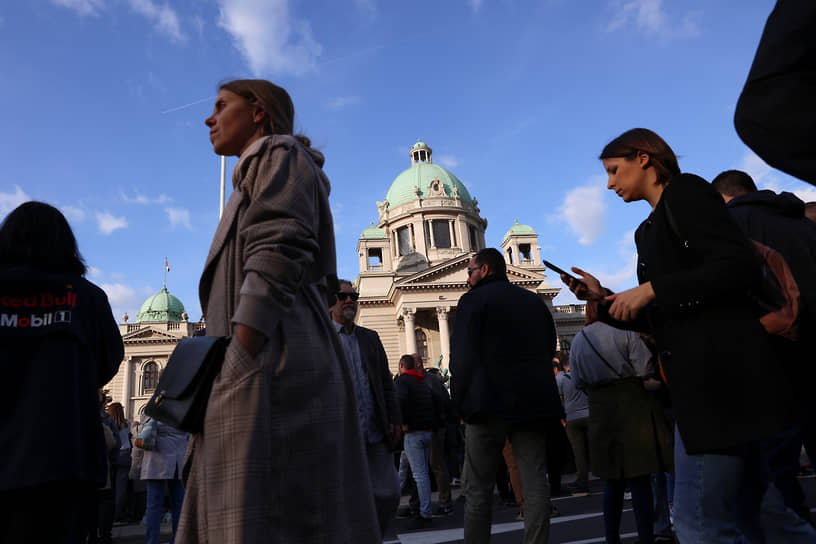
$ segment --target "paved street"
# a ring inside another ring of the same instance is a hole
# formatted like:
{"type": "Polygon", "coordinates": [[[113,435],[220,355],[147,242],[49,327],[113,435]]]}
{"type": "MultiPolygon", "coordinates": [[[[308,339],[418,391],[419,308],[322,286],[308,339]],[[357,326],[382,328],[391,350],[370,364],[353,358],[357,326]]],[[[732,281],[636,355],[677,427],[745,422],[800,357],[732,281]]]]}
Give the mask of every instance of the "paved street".
{"type": "MultiPolygon", "coordinates": [[[[550,542],[554,544],[588,544],[604,542],[602,510],[602,483],[595,479],[592,483],[591,495],[583,497],[560,497],[553,499],[553,503],[561,513],[560,517],[553,518],[551,523],[550,542]]],[[[463,542],[463,524],[464,504],[455,500],[455,512],[452,516],[434,518],[433,529],[424,531],[407,531],[409,519],[397,519],[385,538],[385,544],[434,544],[463,542]]],[[[524,523],[516,520],[518,509],[505,507],[497,498],[493,512],[493,544],[518,544],[521,540],[524,523]]],[[[134,544],[144,542],[144,528],[136,524],[114,527],[114,541],[118,544],[134,544]]],[[[623,541],[631,543],[637,541],[631,503],[627,502],[624,508],[622,527],[623,541]]],[[[800,478],[812,511],[816,511],[816,474],[800,478]]],[[[169,542],[169,524],[163,524],[163,542],[169,542]]],[[[453,490],[454,498],[458,497],[462,490],[457,488],[453,490]]],[[[402,497],[403,505],[407,504],[407,497],[402,497]]]]}

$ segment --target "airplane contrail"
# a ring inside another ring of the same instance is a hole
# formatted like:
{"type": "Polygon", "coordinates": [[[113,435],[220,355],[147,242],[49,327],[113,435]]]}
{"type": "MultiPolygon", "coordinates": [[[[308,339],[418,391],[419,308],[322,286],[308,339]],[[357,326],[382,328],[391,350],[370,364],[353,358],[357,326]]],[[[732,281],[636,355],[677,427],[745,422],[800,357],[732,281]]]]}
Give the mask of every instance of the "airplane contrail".
{"type": "Polygon", "coordinates": [[[200,103],[212,100],[216,97],[214,96],[210,96],[187,104],[166,110],[161,112],[162,115],[173,112],[181,110],[200,103]]]}

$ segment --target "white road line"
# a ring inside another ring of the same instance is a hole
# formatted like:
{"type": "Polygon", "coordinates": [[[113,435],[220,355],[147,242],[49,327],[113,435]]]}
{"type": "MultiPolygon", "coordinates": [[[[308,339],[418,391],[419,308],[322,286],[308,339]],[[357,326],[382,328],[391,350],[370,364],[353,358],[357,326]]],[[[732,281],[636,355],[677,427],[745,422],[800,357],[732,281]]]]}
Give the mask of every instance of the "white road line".
{"type": "MultiPolygon", "coordinates": [[[[451,541],[464,539],[464,528],[454,528],[452,529],[410,532],[412,533],[397,534],[398,539],[384,542],[384,544],[438,544],[451,541]]],[[[498,534],[523,530],[525,522],[519,521],[497,524],[493,524],[491,528],[491,534],[498,534]]],[[[559,524],[579,520],[603,516],[602,512],[589,513],[567,516],[562,516],[551,519],[551,525],[559,524]]],[[[596,539],[592,539],[584,541],[577,541],[571,544],[598,542],[603,542],[605,538],[601,537],[600,540],[596,539]]],[[[622,510],[625,512],[631,511],[631,508],[622,510]]],[[[632,535],[621,535],[627,537],[632,535]]]]}
{"type": "MultiPolygon", "coordinates": [[[[604,537],[597,537],[599,538],[584,539],[584,540],[565,542],[561,544],[593,544],[606,542],[604,537]]],[[[638,535],[635,531],[631,533],[621,534],[620,537],[625,538],[634,537],[638,535]]]]}

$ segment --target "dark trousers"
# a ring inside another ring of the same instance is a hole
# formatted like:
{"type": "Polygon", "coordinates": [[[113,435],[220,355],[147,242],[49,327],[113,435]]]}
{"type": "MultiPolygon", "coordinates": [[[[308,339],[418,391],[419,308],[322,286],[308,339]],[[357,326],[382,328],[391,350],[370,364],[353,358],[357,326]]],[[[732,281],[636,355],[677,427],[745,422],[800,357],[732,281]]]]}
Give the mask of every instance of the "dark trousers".
{"type": "Polygon", "coordinates": [[[620,528],[625,489],[628,483],[632,496],[632,503],[636,521],[639,542],[643,544],[652,544],[654,539],[653,530],[653,519],[654,515],[651,482],[650,474],[630,479],[608,480],[605,487],[603,504],[604,508],[604,519],[606,542],[610,544],[620,544],[620,528]]]}
{"type": "Polygon", "coordinates": [[[573,450],[577,472],[577,478],[576,483],[580,486],[584,487],[588,485],[589,449],[588,431],[589,425],[589,417],[572,420],[566,423],[566,432],[573,450]]]}
{"type": "Polygon", "coordinates": [[[87,529],[95,515],[97,489],[95,484],[89,482],[69,481],[67,482],[54,482],[20,489],[10,490],[0,492],[0,542],[20,544],[38,544],[44,542],[63,544],[84,544],[87,534],[87,529]]]}
{"type": "Polygon", "coordinates": [[[549,481],[551,495],[558,495],[561,491],[561,479],[564,463],[566,459],[566,449],[569,447],[566,432],[560,421],[554,421],[547,424],[544,431],[546,438],[547,473],[549,481]]]}

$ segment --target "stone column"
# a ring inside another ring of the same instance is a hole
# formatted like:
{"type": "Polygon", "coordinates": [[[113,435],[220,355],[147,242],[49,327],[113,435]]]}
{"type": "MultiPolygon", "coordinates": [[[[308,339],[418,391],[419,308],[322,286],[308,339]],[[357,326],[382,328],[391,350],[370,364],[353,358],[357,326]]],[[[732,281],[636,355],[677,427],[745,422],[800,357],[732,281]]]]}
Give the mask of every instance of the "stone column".
{"type": "Polygon", "coordinates": [[[456,238],[454,228],[454,222],[453,220],[449,220],[449,233],[451,245],[452,249],[454,247],[459,247],[457,244],[458,240],[456,238]]]}
{"type": "Polygon", "coordinates": [[[427,222],[429,230],[429,236],[432,248],[436,248],[435,238],[433,228],[433,222],[432,220],[428,220],[427,222]]]}
{"type": "Polygon", "coordinates": [[[122,398],[121,402],[123,406],[125,418],[131,420],[130,407],[130,400],[132,395],[131,390],[131,366],[132,356],[128,356],[123,361],[122,365],[124,368],[124,374],[121,394],[122,398]]]}
{"type": "Polygon", "coordinates": [[[522,259],[519,250],[518,242],[514,241],[511,246],[513,249],[513,258],[514,258],[516,262],[510,264],[521,265],[522,263],[522,259]]]}
{"type": "Polygon", "coordinates": [[[403,309],[403,313],[405,325],[405,331],[406,349],[408,353],[412,354],[417,352],[415,329],[415,309],[405,307],[403,309]]]}
{"type": "Polygon", "coordinates": [[[441,353],[443,357],[442,360],[442,366],[449,368],[450,362],[450,336],[448,318],[449,307],[436,307],[439,328],[441,353]]]}

